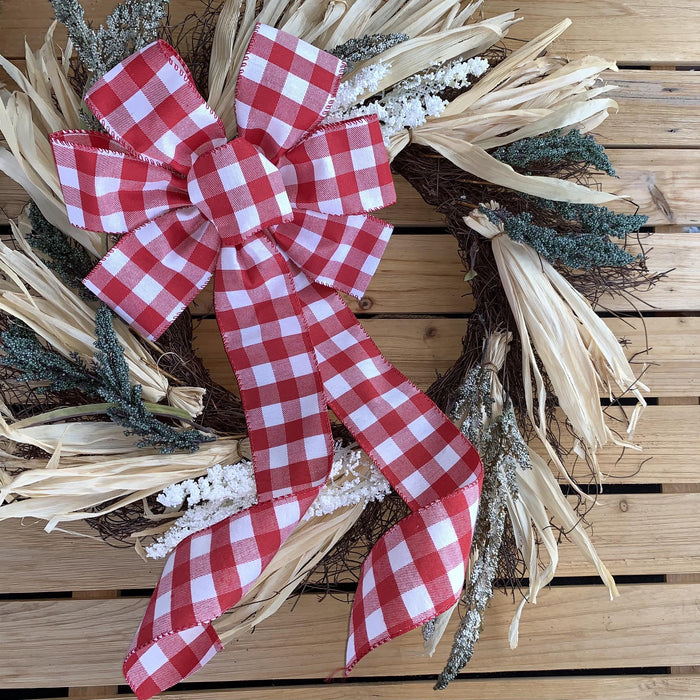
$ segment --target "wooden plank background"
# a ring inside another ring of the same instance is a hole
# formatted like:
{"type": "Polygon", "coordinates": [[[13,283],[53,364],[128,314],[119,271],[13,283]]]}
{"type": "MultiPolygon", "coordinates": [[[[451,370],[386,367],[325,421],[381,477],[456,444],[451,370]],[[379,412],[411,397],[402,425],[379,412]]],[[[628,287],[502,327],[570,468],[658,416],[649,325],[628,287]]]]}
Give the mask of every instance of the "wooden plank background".
{"type": "MultiPolygon", "coordinates": [[[[617,61],[622,69],[605,77],[615,85],[619,111],[597,129],[619,175],[602,185],[635,201],[656,231],[643,237],[652,271],[674,270],[647,295],[635,316],[629,300],[604,300],[606,321],[632,354],[650,348],[635,360],[653,390],[637,432],[643,453],[605,449],[600,457],[607,487],[585,519],[600,553],[621,584],[622,597],[611,603],[591,568],[566,541],[556,583],[524,611],[518,650],[508,650],[506,636],[515,603],[508,595],[497,594],[488,612],[485,632],[465,675],[437,698],[499,700],[597,700],[691,699],[700,697],[700,518],[700,234],[687,229],[700,223],[700,74],[687,69],[700,64],[694,40],[700,28],[700,4],[695,0],[626,0],[526,0],[517,5],[525,20],[512,29],[513,39],[527,39],[567,16],[575,21],[553,49],[563,55],[597,54],[617,61]]],[[[130,549],[114,549],[76,534],[44,533],[39,523],[0,523],[0,695],[4,698],[78,697],[125,698],[120,662],[160,571],[159,562],[143,563],[130,549]]],[[[440,669],[448,641],[432,660],[421,656],[419,633],[411,633],[381,648],[360,663],[349,682],[322,682],[342,664],[349,606],[344,602],[305,596],[233,644],[179,691],[165,693],[166,700],[275,700],[432,697],[430,677],[440,669]]],[[[454,361],[472,303],[453,239],[443,231],[440,218],[399,180],[399,203],[385,213],[398,228],[365,299],[351,304],[388,358],[422,387],[454,361]]],[[[22,62],[25,37],[36,49],[53,15],[48,2],[7,0],[0,4],[0,54],[22,62]]],[[[232,381],[211,314],[211,293],[202,294],[193,309],[199,317],[195,341],[214,374],[225,384],[232,381]]],[[[19,212],[28,198],[11,181],[0,176],[0,222],[19,212]]],[[[100,23],[115,0],[86,1],[87,16],[100,23]]],[[[171,0],[171,11],[176,19],[201,6],[197,0],[171,0]]],[[[492,16],[517,6],[506,0],[487,0],[485,14],[492,16]]]]}

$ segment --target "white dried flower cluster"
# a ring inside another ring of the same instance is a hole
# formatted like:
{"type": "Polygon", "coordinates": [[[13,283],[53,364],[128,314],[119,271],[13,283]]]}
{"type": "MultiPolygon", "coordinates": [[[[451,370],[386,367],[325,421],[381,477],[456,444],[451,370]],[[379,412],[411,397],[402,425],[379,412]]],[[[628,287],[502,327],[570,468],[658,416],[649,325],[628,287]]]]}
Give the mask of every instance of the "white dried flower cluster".
{"type": "Polygon", "coordinates": [[[206,475],[194,481],[190,479],[171,485],[158,495],[156,501],[169,508],[180,509],[186,500],[189,508],[206,501],[241,501],[241,508],[248,507],[256,502],[257,495],[254,479],[253,464],[249,461],[245,460],[238,463],[224,466],[216,465],[208,469],[206,475]]]}
{"type": "Polygon", "coordinates": [[[489,68],[488,60],[480,57],[465,59],[457,59],[404,79],[377,99],[364,104],[356,104],[357,99],[368,91],[376,89],[381,79],[386,73],[379,70],[372,72],[368,68],[378,68],[382,63],[367,67],[341,86],[344,90],[342,98],[335,103],[326,121],[334,121],[372,114],[376,114],[380,122],[384,139],[387,143],[390,136],[406,128],[415,128],[425,123],[428,117],[438,117],[449,103],[438,95],[447,88],[466,89],[471,83],[468,77],[481,77],[489,68]]]}
{"type": "Polygon", "coordinates": [[[304,520],[331,513],[342,507],[383,499],[391,490],[390,484],[377,468],[372,464],[366,467],[368,458],[355,446],[344,447],[336,447],[335,455],[330,478],[304,516],[304,520]]]}
{"type": "Polygon", "coordinates": [[[340,83],[332,108],[325,121],[337,121],[345,118],[344,112],[357,104],[358,100],[363,94],[376,91],[382,79],[388,74],[391,63],[375,63],[360,69],[349,79],[340,83]]]}
{"type": "Polygon", "coordinates": [[[206,528],[256,503],[257,495],[252,463],[247,460],[231,465],[216,465],[208,469],[206,475],[196,480],[188,480],[169,486],[157,496],[158,503],[170,508],[178,509],[187,501],[188,510],[174,522],[171,528],[145,549],[147,556],[154,559],[164,558],[180,542],[190,535],[206,528]]]}
{"type": "MultiPolygon", "coordinates": [[[[256,503],[257,495],[252,462],[244,461],[233,465],[216,465],[208,469],[206,475],[196,480],[187,480],[170,486],[158,495],[157,501],[168,508],[179,509],[187,502],[187,509],[163,535],[145,549],[147,556],[154,559],[166,557],[178,543],[190,535],[213,525],[256,503]]],[[[388,482],[374,465],[367,466],[357,445],[344,447],[337,444],[329,480],[303,518],[307,519],[332,512],[341,507],[383,499],[391,490],[388,482]]]]}

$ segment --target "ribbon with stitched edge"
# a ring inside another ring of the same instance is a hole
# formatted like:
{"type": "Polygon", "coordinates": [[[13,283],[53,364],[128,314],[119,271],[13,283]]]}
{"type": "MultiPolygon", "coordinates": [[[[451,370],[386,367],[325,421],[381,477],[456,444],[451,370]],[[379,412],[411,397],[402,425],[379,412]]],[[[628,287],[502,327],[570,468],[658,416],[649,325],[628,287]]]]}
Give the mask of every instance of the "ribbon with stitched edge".
{"type": "Polygon", "coordinates": [[[381,538],[365,562],[352,613],[346,665],[347,671],[369,650],[443,612],[456,602],[463,584],[481,483],[481,464],[475,449],[433,403],[384,359],[335,290],[362,297],[386,246],[392,227],[366,213],[394,202],[393,183],[378,121],[372,116],[319,126],[332,105],[343,68],[342,61],[284,32],[258,24],[250,42],[237,83],[235,104],[239,137],[227,142],[223,125],[197,91],[183,61],[169,44],[159,40],[131,55],[94,84],[85,99],[108,133],[73,131],[52,134],[51,143],[70,221],[76,226],[123,236],[84,281],[88,288],[142,334],[155,340],[215,274],[215,309],[224,344],[240,388],[250,439],[258,497],[257,504],[185,539],[171,553],[124,664],[125,676],[139,698],[145,699],[173,685],[204,665],[222,647],[211,622],[238,602],[251,587],[314,500],[330,473],[333,445],[326,406],[330,405],[414,512],[381,538]]]}

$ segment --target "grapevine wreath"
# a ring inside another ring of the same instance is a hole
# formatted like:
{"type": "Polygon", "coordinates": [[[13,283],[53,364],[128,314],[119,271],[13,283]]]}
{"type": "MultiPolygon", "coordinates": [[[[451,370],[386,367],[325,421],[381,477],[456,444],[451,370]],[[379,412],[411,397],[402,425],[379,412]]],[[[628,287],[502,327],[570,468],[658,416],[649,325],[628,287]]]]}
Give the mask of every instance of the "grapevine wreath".
{"type": "Polygon", "coordinates": [[[514,49],[502,41],[518,18],[512,13],[479,20],[479,4],[455,0],[224,0],[171,27],[164,0],[126,0],[97,31],[87,25],[77,0],[51,0],[57,19],[68,28],[68,45],[57,47],[52,24],[39,51],[27,49],[25,73],[0,56],[0,63],[15,85],[2,91],[0,168],[24,188],[32,201],[0,246],[1,398],[0,518],[40,518],[48,531],[84,519],[108,542],[130,543],[142,557],[165,558],[163,574],[124,664],[126,678],[140,699],[150,697],[197,670],[228,642],[276,611],[288,596],[310,582],[331,591],[341,583],[358,582],[350,619],[346,671],[378,645],[421,625],[427,653],[433,654],[456,608],[463,616],[437,687],[443,689],[470,660],[496,580],[521,587],[521,599],[508,634],[514,647],[522,608],[555,576],[559,535],[573,540],[615,596],[615,583],[594,549],[580,517],[590,502],[571,470],[577,462],[600,484],[596,453],[606,443],[629,449],[646,388],[633,372],[617,340],[592,309],[605,294],[636,295],[654,283],[635,235],[646,219],[605,207],[619,198],[596,187],[596,174],[615,171],[591,133],[616,106],[600,74],[615,65],[592,56],[570,61],[545,52],[571,22],[567,20],[514,49]],[[363,297],[392,230],[377,211],[395,200],[392,172],[402,175],[440,215],[456,238],[474,303],[458,361],[423,394],[385,360],[337,292],[363,297]],[[234,394],[212,380],[192,346],[192,319],[187,308],[212,277],[217,319],[239,388],[234,394]],[[612,404],[625,395],[625,423],[607,421],[600,393],[612,404]],[[581,498],[577,509],[560,487],[581,498]]]}

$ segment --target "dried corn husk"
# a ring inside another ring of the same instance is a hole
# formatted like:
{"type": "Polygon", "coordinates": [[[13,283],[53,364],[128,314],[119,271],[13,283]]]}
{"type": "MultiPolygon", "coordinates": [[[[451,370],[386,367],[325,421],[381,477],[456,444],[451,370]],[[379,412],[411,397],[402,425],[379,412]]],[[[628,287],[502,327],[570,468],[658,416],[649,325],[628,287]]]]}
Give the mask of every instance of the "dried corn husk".
{"type": "MultiPolygon", "coordinates": [[[[565,20],[516,51],[488,72],[476,85],[453,100],[439,117],[433,117],[407,134],[400,133],[392,136],[389,146],[390,158],[394,157],[411,142],[429,146],[466,171],[490,182],[535,196],[561,201],[601,204],[620,198],[611,194],[592,190],[573,182],[550,178],[526,176],[517,173],[509,166],[492,157],[486,150],[559,129],[589,131],[599,125],[617,106],[615,100],[601,96],[615,87],[599,85],[599,77],[604,70],[616,70],[615,63],[592,56],[569,62],[558,58],[537,56],[572,23],[565,20]]],[[[409,41],[394,48],[406,47],[409,41]]]]}
{"type": "MultiPolygon", "coordinates": [[[[573,428],[599,480],[601,476],[597,466],[596,451],[609,442],[625,447],[639,449],[628,442],[619,440],[606,424],[598,396],[598,389],[609,395],[631,392],[638,400],[628,431],[632,429],[645,402],[642,392],[649,389],[636,379],[617,339],[588,303],[553,267],[530,247],[512,240],[504,233],[502,225],[493,224],[483,212],[477,211],[463,220],[474,230],[490,239],[504,289],[520,335],[523,350],[522,367],[528,414],[551,459],[567,474],[548,438],[545,415],[545,386],[535,358],[535,350],[540,357],[562,409],[573,428]],[[532,389],[534,379],[536,397],[532,389]]],[[[499,206],[493,201],[489,206],[495,210],[499,206]]]]}
{"type": "Polygon", "coordinates": [[[545,460],[533,450],[529,449],[532,470],[517,470],[518,497],[508,499],[508,508],[517,544],[527,565],[529,583],[527,595],[521,601],[511,622],[508,636],[511,649],[517,647],[519,623],[525,603],[536,603],[537,593],[553,579],[559,560],[557,539],[550,518],[567,533],[567,537],[575,544],[585,559],[593,565],[608,589],[611,600],[619,595],[614,579],[598,555],[578,515],[562,493],[560,486],[545,460]],[[538,563],[543,560],[542,547],[546,552],[548,561],[543,569],[538,563]]]}
{"type": "Polygon", "coordinates": [[[416,130],[412,138],[413,142],[431,147],[460,168],[489,182],[535,196],[547,199],[579,203],[603,204],[620,198],[616,195],[592,189],[571,181],[550,177],[521,175],[510,166],[498,160],[489,154],[481,147],[468,142],[451,133],[446,133],[441,130],[430,132],[416,130]]]}
{"type": "Polygon", "coordinates": [[[358,98],[358,103],[389,88],[400,81],[437,63],[441,63],[459,56],[466,58],[478,55],[502,39],[512,25],[518,21],[513,13],[506,13],[475,24],[449,30],[443,33],[420,36],[410,39],[391,48],[374,58],[357,64],[357,70],[361,70],[371,64],[380,62],[390,66],[388,73],[380,82],[376,89],[368,92],[358,98]]]}
{"type": "Polygon", "coordinates": [[[80,128],[80,104],[68,81],[69,59],[72,47],[69,43],[61,61],[56,58],[53,35],[56,27],[55,21],[46,33],[44,45],[34,54],[26,44],[26,76],[8,60],[0,55],[0,65],[18,85],[19,90],[11,94],[5,91],[0,102],[0,132],[6,143],[7,148],[0,148],[0,170],[23,187],[49,221],[67,235],[72,237],[96,256],[103,252],[102,236],[98,233],[85,231],[72,226],[68,220],[62,193],[48,138],[53,131],[80,128]]]}
{"type": "MultiPolygon", "coordinates": [[[[0,293],[0,310],[26,323],[47,343],[66,357],[75,352],[88,364],[94,356],[94,345],[95,314],[94,309],[60,281],[33,252],[24,237],[32,227],[24,217],[17,223],[11,222],[16,249],[0,242],[0,269],[7,279],[0,293]]],[[[197,387],[170,387],[168,379],[158,368],[157,364],[124,323],[115,318],[114,327],[122,345],[133,383],[142,385],[144,400],[156,403],[167,397],[171,405],[181,408],[191,416],[197,416],[203,409],[202,401],[205,390],[197,387]]]]}
{"type": "MultiPolygon", "coordinates": [[[[55,454],[49,459],[22,461],[21,466],[26,470],[7,481],[0,490],[0,521],[11,518],[32,517],[47,521],[47,532],[62,522],[88,519],[107,513],[161,491],[171,484],[203,475],[209,467],[219,464],[231,464],[250,457],[248,441],[225,437],[210,443],[203,443],[196,453],[161,454],[153,450],[131,448],[129,452],[121,455],[96,458],[97,452],[89,449],[87,455],[61,456],[67,440],[60,438],[60,428],[68,429],[68,424],[61,426],[40,426],[53,435],[55,454]]],[[[96,437],[108,443],[111,439],[120,440],[118,436],[94,427],[111,424],[89,423],[96,437]]],[[[53,442],[45,437],[43,443],[53,442]]]]}
{"type": "Polygon", "coordinates": [[[235,109],[235,87],[244,53],[257,21],[277,27],[326,50],[366,34],[401,32],[408,34],[411,39],[387,51],[379,57],[358,64],[358,69],[380,60],[391,65],[391,69],[379,89],[383,89],[439,61],[444,61],[459,55],[470,57],[484,51],[502,38],[512,24],[518,21],[511,12],[470,25],[464,25],[479,3],[466,3],[452,0],[404,0],[385,2],[381,0],[307,0],[290,4],[285,0],[266,0],[256,15],[255,3],[244,0],[226,0],[217,24],[210,64],[210,88],[209,103],[223,121],[229,138],[233,138],[236,132],[235,109]]]}

